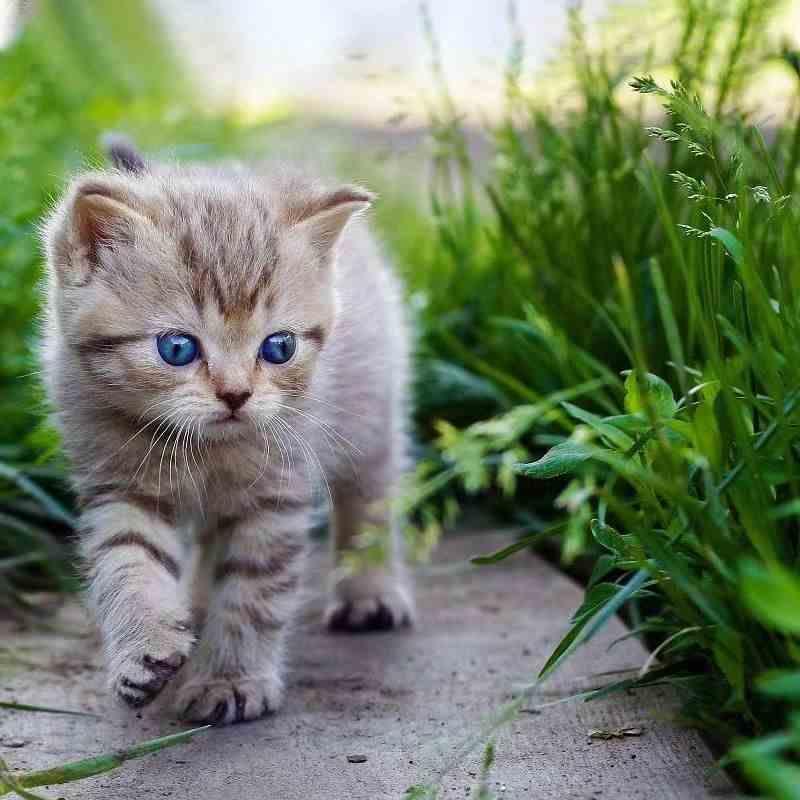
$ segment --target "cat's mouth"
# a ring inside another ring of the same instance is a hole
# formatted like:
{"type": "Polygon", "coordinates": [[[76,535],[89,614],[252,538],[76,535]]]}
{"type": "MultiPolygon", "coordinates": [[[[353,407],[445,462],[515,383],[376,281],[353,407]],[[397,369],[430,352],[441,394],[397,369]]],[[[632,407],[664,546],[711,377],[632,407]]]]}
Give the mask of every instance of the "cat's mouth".
{"type": "Polygon", "coordinates": [[[244,421],[242,417],[237,415],[235,411],[211,421],[213,425],[222,425],[235,424],[240,423],[244,421]]]}
{"type": "Polygon", "coordinates": [[[246,430],[246,418],[235,412],[229,412],[218,416],[209,420],[205,427],[205,435],[211,440],[217,440],[235,438],[243,435],[246,430]]]}

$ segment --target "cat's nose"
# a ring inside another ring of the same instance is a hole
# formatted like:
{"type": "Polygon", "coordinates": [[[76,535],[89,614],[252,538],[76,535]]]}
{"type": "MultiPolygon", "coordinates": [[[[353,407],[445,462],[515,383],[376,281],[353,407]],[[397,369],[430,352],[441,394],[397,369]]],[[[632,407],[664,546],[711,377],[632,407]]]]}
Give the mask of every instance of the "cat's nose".
{"type": "Polygon", "coordinates": [[[252,391],[227,391],[217,392],[217,397],[227,405],[233,413],[242,407],[252,395],[252,391]]]}

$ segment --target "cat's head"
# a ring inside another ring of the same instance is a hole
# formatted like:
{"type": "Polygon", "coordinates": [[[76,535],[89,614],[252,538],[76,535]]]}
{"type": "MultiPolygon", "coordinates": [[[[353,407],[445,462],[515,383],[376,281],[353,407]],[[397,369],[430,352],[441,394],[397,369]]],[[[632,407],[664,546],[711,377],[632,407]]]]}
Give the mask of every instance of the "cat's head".
{"type": "Polygon", "coordinates": [[[45,227],[51,302],[61,352],[76,360],[77,373],[67,379],[81,382],[79,396],[155,430],[162,421],[211,439],[230,438],[259,427],[308,391],[314,368],[337,314],[332,272],[337,242],[351,216],[368,208],[373,196],[360,188],[348,186],[331,191],[297,176],[285,175],[267,179],[230,172],[196,169],[147,169],[140,160],[121,170],[88,174],[76,179],[45,227]]]}

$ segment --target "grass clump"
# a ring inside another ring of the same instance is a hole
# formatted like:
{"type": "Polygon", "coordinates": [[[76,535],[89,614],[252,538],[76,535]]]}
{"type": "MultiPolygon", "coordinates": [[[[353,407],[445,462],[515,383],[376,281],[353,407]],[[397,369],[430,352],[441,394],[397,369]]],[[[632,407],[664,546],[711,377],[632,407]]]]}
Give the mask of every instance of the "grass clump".
{"type": "MultiPolygon", "coordinates": [[[[425,298],[423,351],[432,370],[443,364],[465,385],[484,387],[475,404],[460,404],[456,413],[435,423],[434,456],[422,467],[414,498],[429,516],[447,512],[467,494],[484,493],[506,517],[529,527],[529,537],[484,561],[498,560],[546,536],[559,535],[565,561],[590,553],[593,566],[584,609],[541,670],[542,681],[616,612],[625,609],[637,634],[658,651],[639,678],[618,686],[670,682],[684,692],[686,720],[711,732],[748,780],[773,797],[795,797],[800,706],[800,540],[798,490],[800,447],[800,299],[800,204],[794,195],[800,151],[797,97],[786,122],[772,116],[769,127],[755,125],[749,97],[761,64],[780,64],[797,88],[797,58],[785,43],[780,50],[766,33],[782,9],[775,2],[687,0],[668,4],[640,4],[643,9],[671,7],[667,52],[646,51],[622,65],[608,51],[591,47],[577,11],[572,13],[570,63],[573,84],[566,114],[522,91],[519,50],[509,68],[506,118],[490,132],[494,155],[485,173],[467,156],[459,121],[446,113],[438,120],[440,139],[456,143],[443,157],[432,197],[439,244],[434,261],[411,275],[425,298]]],[[[460,387],[454,382],[451,403],[457,404],[460,387]]]]}

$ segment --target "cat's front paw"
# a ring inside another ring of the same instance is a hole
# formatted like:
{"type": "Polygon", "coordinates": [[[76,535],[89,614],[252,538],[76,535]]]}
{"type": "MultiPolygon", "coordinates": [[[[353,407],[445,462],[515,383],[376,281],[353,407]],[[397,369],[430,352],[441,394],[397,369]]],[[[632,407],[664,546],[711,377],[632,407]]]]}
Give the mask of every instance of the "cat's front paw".
{"type": "Polygon", "coordinates": [[[188,625],[179,624],[170,628],[149,642],[136,647],[128,647],[124,651],[112,655],[110,666],[111,683],[113,691],[120,700],[131,708],[140,708],[152,702],[186,662],[194,643],[194,636],[188,625]]]}
{"type": "Polygon", "coordinates": [[[147,654],[138,659],[132,659],[112,678],[112,687],[117,697],[132,708],[140,708],[152,702],[188,659],[186,653],[174,652],[164,658],[156,658],[147,654]]]}
{"type": "Polygon", "coordinates": [[[325,623],[330,630],[340,632],[355,632],[384,631],[412,625],[415,617],[413,598],[410,588],[401,577],[382,571],[370,571],[350,576],[340,581],[335,588],[333,597],[325,613],[325,623]]]}
{"type": "Polygon", "coordinates": [[[262,717],[276,710],[282,702],[284,685],[280,675],[276,672],[268,675],[199,678],[188,681],[178,692],[175,706],[179,715],[188,722],[223,725],[252,720],[262,717]]]}

